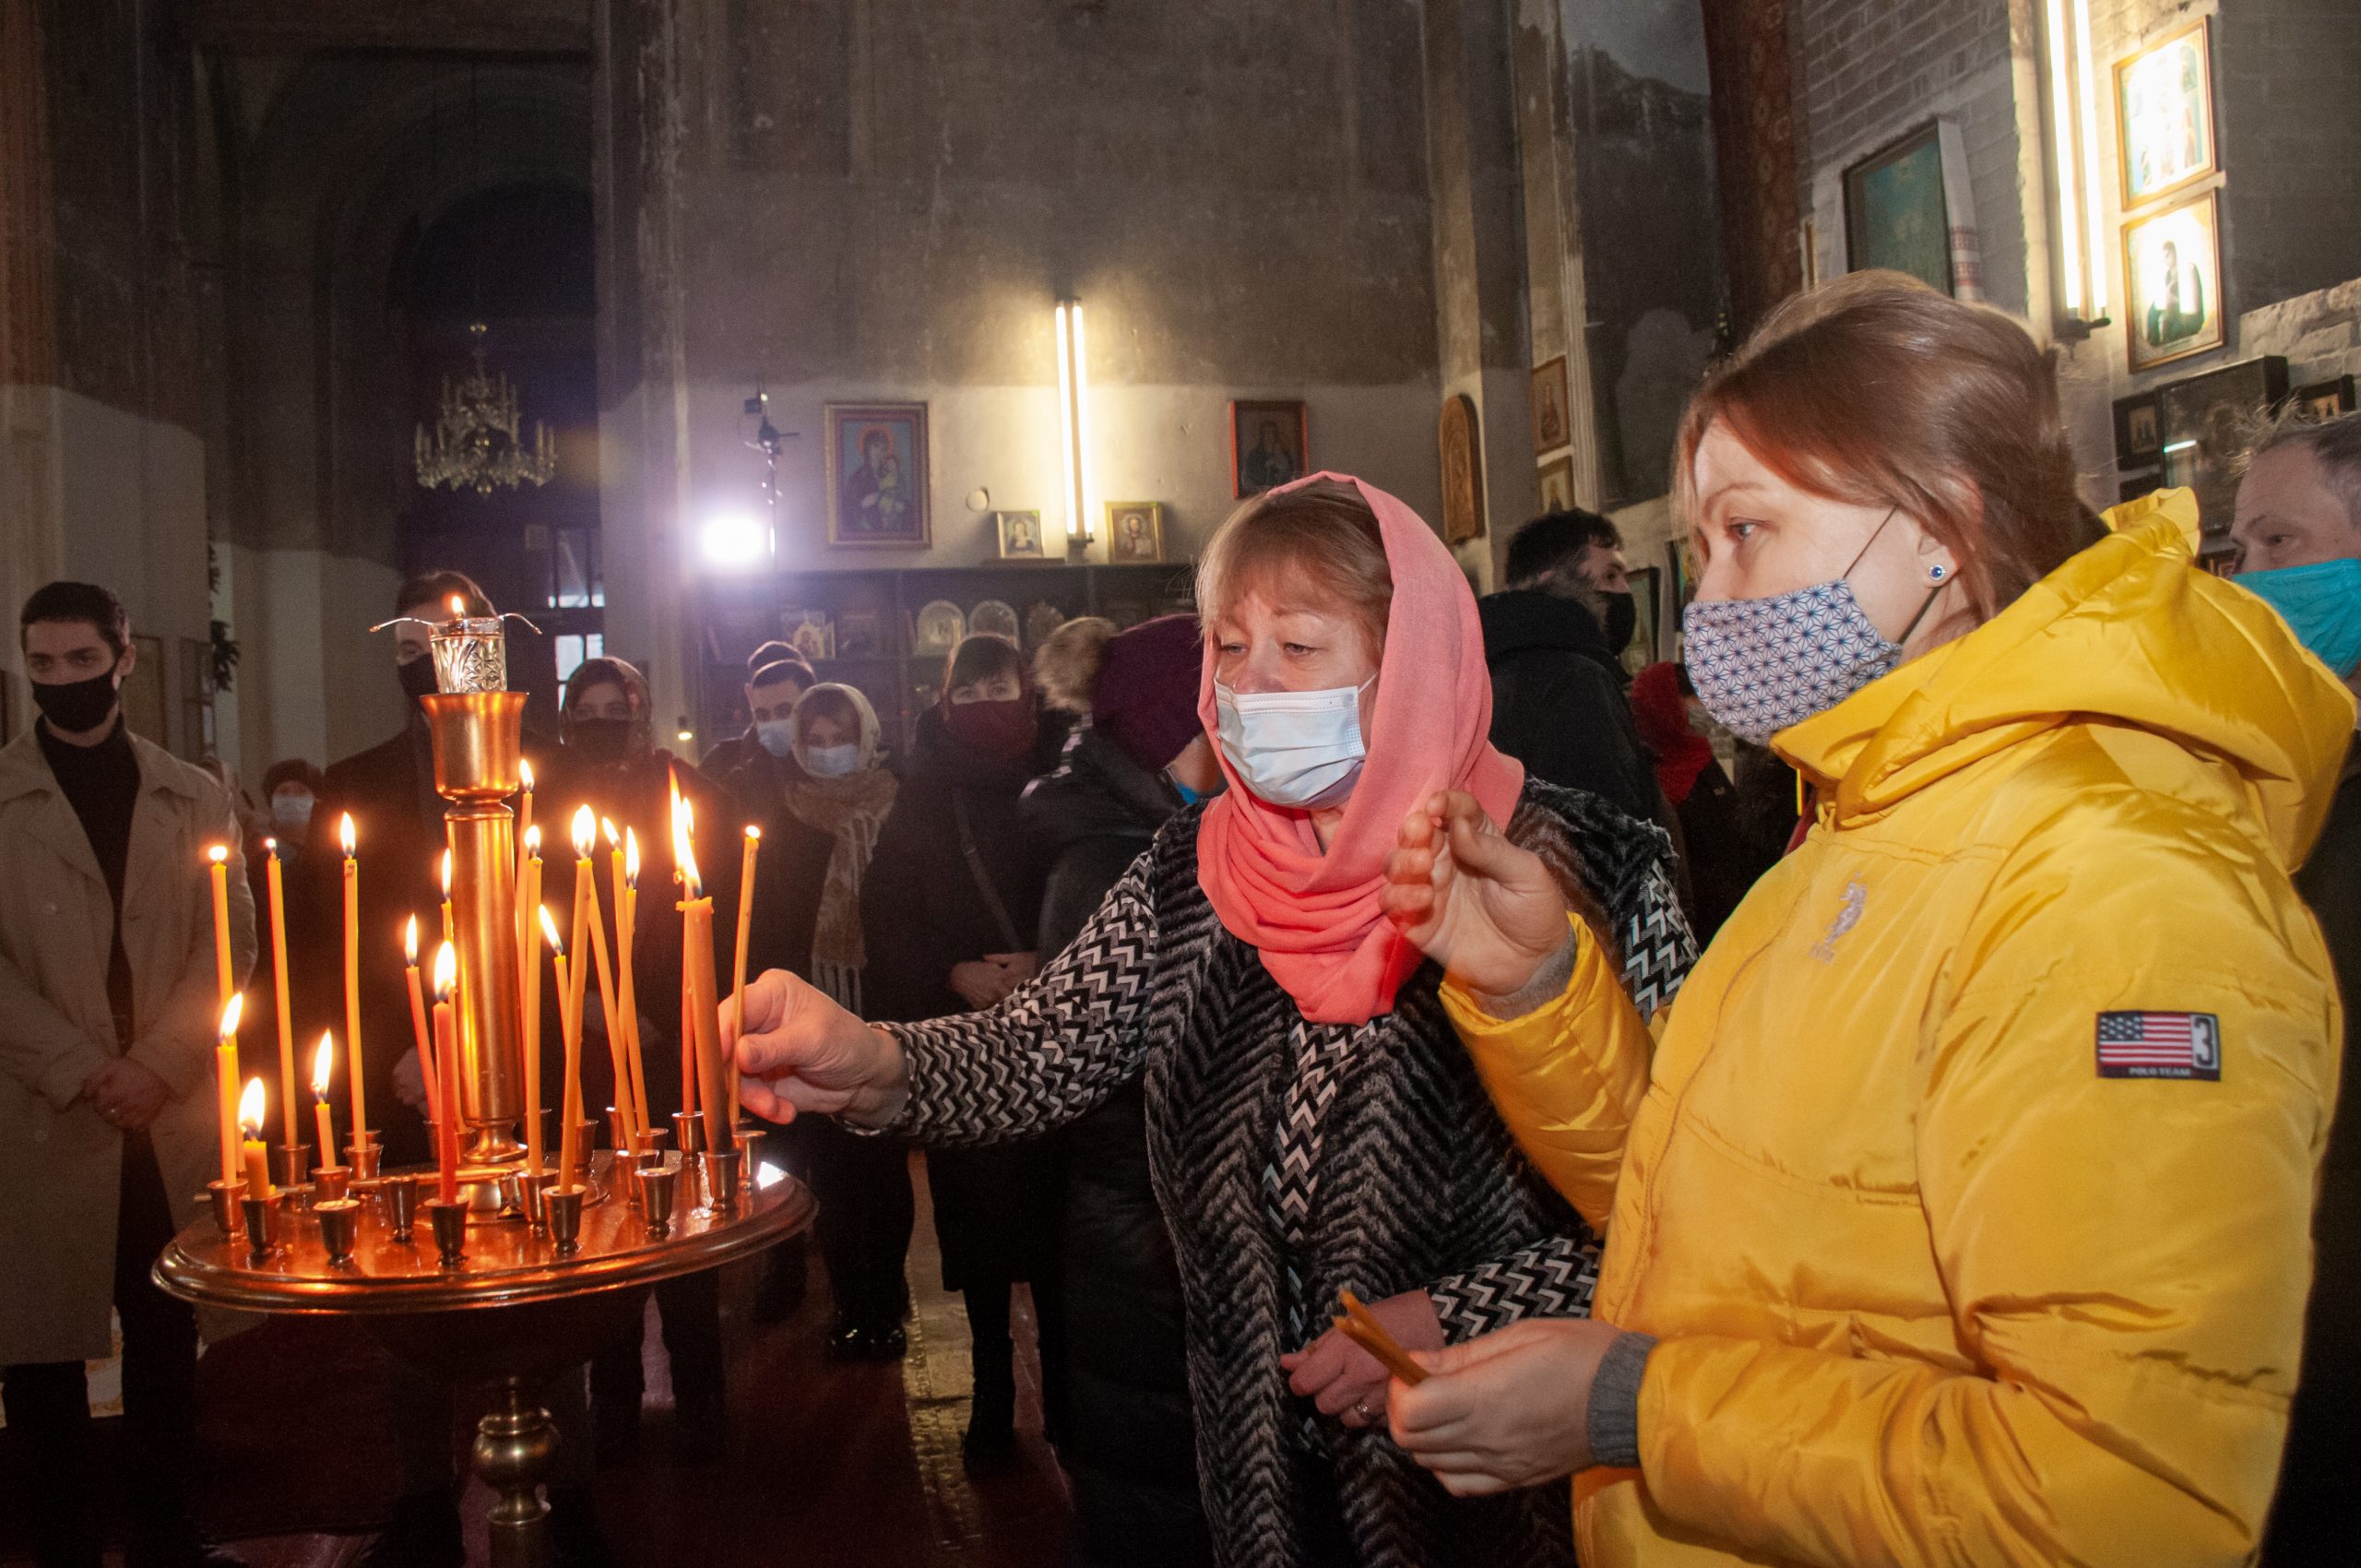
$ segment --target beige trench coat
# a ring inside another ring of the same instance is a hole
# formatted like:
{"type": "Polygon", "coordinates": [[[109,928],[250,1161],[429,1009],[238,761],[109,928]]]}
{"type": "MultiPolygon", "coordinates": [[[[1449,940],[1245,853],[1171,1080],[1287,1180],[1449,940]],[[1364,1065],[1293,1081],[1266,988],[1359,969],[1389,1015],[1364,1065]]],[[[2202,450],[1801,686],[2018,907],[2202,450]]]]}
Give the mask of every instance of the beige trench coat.
{"type": "MultiPolygon", "coordinates": [[[[162,1077],[172,1095],[150,1129],[168,1194],[183,1223],[196,1217],[203,1183],[219,1172],[212,1053],[219,1011],[207,847],[227,844],[234,973],[242,985],[256,954],[253,912],[233,814],[225,789],[210,775],[134,736],[141,779],[127,850],[123,924],[141,1038],[117,1041],[105,983],[113,915],[108,890],[85,833],[30,731],[0,749],[0,1364],[91,1359],[108,1355],[122,1136],[81,1093],[86,1078],[114,1057],[127,1054],[162,1077]]],[[[249,1062],[274,1047],[270,1008],[252,1006],[243,1045],[249,1062]]]]}

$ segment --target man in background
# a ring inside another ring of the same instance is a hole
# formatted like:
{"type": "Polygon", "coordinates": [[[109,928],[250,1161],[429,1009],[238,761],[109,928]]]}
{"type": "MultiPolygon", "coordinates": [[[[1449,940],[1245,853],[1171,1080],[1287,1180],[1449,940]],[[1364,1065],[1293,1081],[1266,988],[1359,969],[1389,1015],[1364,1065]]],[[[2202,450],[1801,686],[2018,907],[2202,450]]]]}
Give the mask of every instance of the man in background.
{"type": "MultiPolygon", "coordinates": [[[[2350,753],[2321,835],[2294,880],[2319,921],[2346,1005],[2343,1066],[2314,1218],[2315,1271],[2297,1387],[2278,1492],[2261,1558],[2267,1565],[2361,1562],[2361,1513],[2350,1502],[2354,1456],[2361,1448],[2361,1127],[2355,1126],[2354,1010],[2361,1005],[2361,759],[2350,753]]],[[[2333,672],[2361,692],[2361,414],[2321,423],[2285,419],[2264,431],[2252,448],[2236,497],[2232,538],[2241,552],[2236,580],[2279,610],[2301,642],[2333,672]]]]}
{"type": "Polygon", "coordinates": [[[26,1481],[18,1497],[41,1568],[99,1568],[101,1559],[85,1362],[112,1355],[110,1308],[122,1319],[125,1462],[120,1491],[130,1510],[129,1568],[218,1568],[242,1561],[205,1541],[189,1514],[198,1335],[192,1309],[157,1288],[149,1270],[219,1168],[212,1060],[220,1008],[207,848],[228,847],[232,980],[243,984],[255,952],[236,815],[219,779],[126,731],[119,690],[136,661],[123,605],[104,587],[56,581],[33,593],[20,612],[20,649],[41,719],[0,755],[0,1398],[26,1481]]]}
{"type": "Polygon", "coordinates": [[[793,768],[787,720],[797,700],[818,681],[809,663],[783,641],[772,640],[762,644],[747,657],[745,695],[750,718],[746,728],[739,734],[718,742],[704,754],[697,766],[709,778],[718,781],[764,753],[785,760],[793,768]]]}

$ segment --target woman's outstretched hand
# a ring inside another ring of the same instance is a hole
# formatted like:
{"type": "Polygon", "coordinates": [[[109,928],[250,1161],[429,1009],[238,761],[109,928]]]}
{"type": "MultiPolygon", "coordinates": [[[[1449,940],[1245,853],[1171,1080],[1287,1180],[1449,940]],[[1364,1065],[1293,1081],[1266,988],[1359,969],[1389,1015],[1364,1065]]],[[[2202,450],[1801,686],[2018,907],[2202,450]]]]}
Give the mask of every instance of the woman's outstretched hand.
{"type": "Polygon", "coordinates": [[[1389,1384],[1388,1423],[1393,1439],[1455,1496],[1485,1495],[1548,1480],[1588,1467],[1594,1461],[1587,1434],[1591,1388],[1601,1360],[1620,1332],[1610,1324],[1584,1319],[1528,1319],[1447,1349],[1413,1355],[1434,1374],[1415,1388],[1396,1381],[1389,1384]]]}
{"type": "Polygon", "coordinates": [[[1542,860],[1501,837],[1474,797],[1461,790],[1437,793],[1404,820],[1387,863],[1382,907],[1408,939],[1473,991],[1498,996],[1515,994],[1571,940],[1569,911],[1562,893],[1542,860]]]}
{"type": "Polygon", "coordinates": [[[766,1120],[786,1123],[801,1111],[840,1114],[857,1124],[881,1126],[895,1120],[907,1098],[905,1062],[899,1046],[890,1035],[869,1027],[819,991],[786,970],[769,970],[719,1009],[723,1048],[733,1054],[742,1075],[743,1106],[766,1120]]]}

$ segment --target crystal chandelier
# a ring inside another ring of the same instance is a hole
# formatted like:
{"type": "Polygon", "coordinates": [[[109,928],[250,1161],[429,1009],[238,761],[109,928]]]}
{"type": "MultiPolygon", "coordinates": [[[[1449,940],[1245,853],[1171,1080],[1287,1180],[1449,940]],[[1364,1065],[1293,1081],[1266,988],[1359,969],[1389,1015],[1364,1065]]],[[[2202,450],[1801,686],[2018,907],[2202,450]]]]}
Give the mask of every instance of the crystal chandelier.
{"type": "Polygon", "coordinates": [[[545,484],[555,473],[553,441],[546,425],[536,420],[534,443],[528,452],[522,441],[517,394],[506,376],[489,374],[485,363],[487,326],[480,321],[469,326],[475,368],[456,382],[445,379],[437,422],[432,436],[424,424],[418,425],[415,437],[416,480],[422,488],[472,489],[488,497],[494,488],[545,484]]]}

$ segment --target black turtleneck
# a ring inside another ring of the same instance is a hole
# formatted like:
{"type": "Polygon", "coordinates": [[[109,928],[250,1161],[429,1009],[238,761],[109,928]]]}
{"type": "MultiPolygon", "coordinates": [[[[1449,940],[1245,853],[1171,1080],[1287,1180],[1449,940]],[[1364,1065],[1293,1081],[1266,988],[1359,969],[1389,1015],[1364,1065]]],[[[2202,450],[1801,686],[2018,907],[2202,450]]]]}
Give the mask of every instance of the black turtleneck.
{"type": "Polygon", "coordinates": [[[36,728],[42,756],[79,820],[108,887],[114,919],[107,974],[107,992],[120,1043],[127,1047],[134,1038],[132,970],[122,937],[122,914],[129,840],[140,784],[137,759],[119,712],[107,737],[93,746],[76,745],[55,738],[44,719],[36,728]]]}

